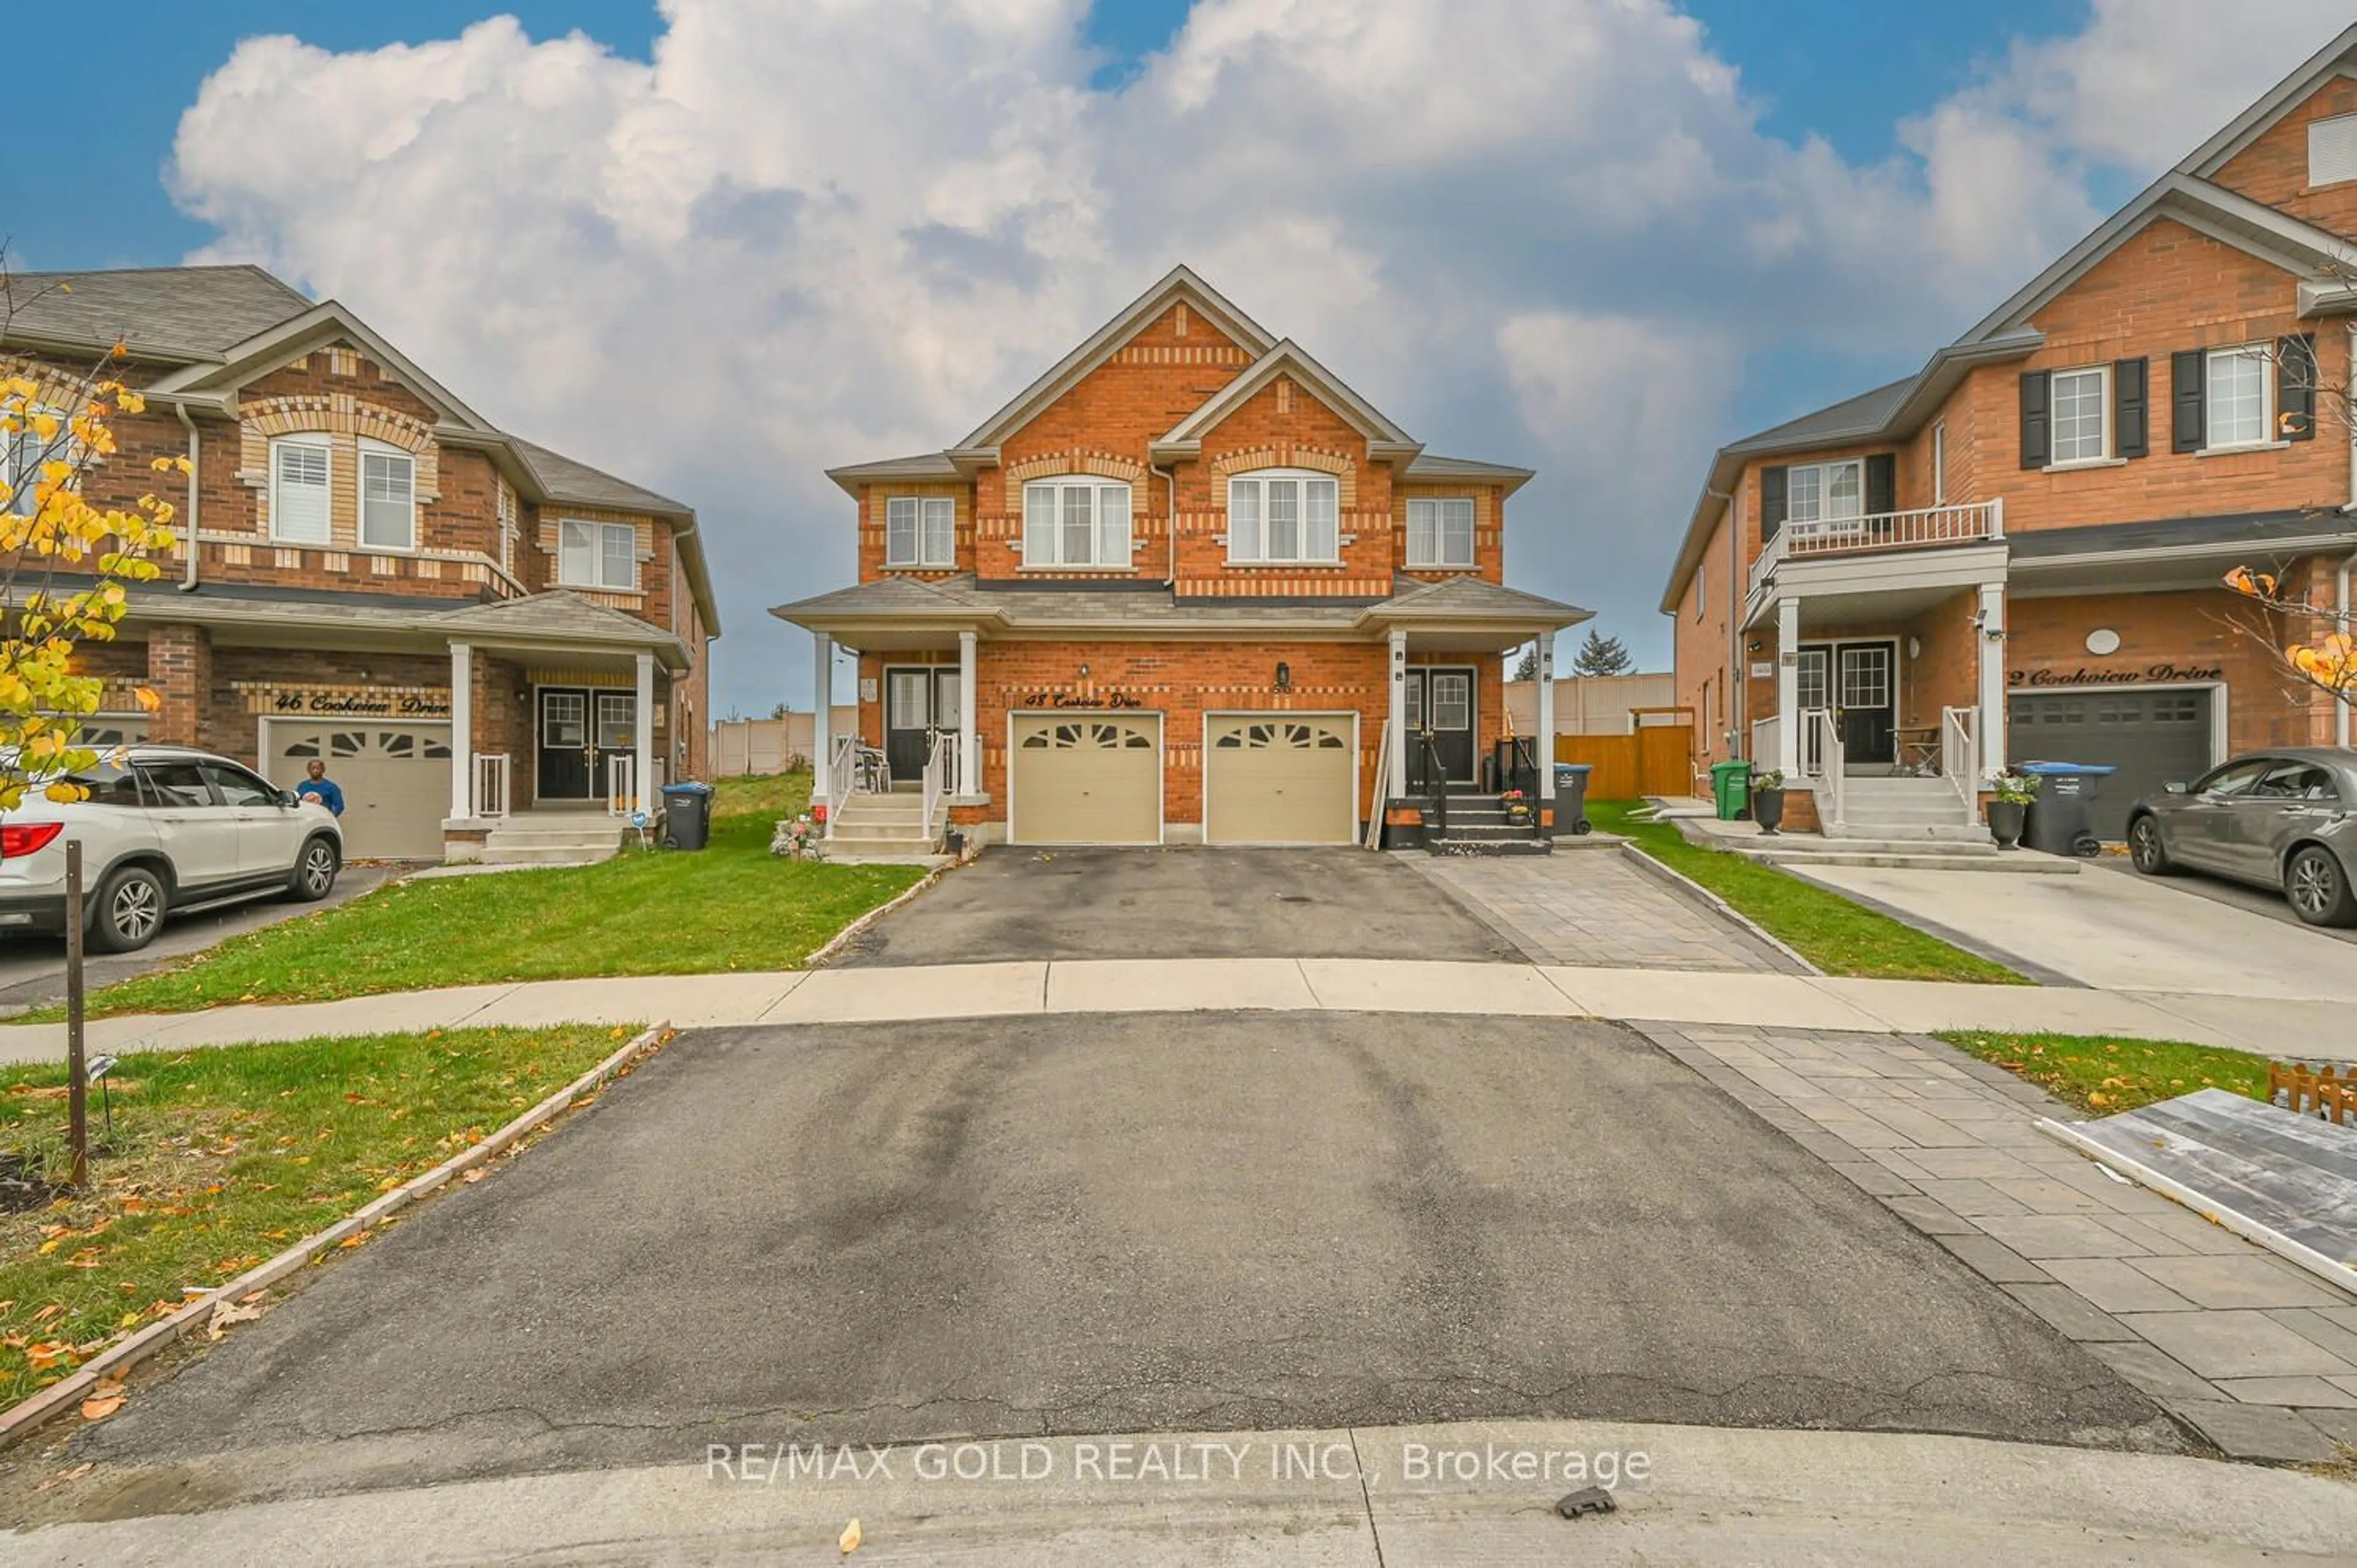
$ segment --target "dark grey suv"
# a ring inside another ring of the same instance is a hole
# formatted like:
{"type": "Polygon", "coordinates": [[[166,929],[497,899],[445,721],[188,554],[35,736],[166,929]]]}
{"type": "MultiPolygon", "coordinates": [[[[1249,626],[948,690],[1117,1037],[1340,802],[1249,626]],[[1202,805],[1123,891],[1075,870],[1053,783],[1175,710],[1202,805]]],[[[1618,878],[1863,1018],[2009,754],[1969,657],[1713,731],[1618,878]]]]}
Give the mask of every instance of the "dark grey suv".
{"type": "Polygon", "coordinates": [[[2314,925],[2357,925],[2357,893],[2352,893],[2352,867],[2357,855],[2357,748],[2294,747],[2236,757],[2190,784],[2170,783],[2162,793],[2146,795],[2133,805],[2126,826],[2131,854],[2137,870],[2156,875],[2184,868],[2210,873],[2281,891],[2298,918],[2314,925]]]}

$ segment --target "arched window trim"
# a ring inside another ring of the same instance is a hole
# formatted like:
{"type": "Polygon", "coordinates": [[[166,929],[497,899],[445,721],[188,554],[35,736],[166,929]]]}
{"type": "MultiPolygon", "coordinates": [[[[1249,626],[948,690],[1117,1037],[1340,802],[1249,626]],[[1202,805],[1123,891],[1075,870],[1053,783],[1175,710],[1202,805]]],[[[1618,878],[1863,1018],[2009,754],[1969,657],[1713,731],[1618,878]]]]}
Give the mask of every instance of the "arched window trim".
{"type": "Polygon", "coordinates": [[[1339,481],[1335,475],[1298,467],[1273,467],[1232,475],[1228,481],[1228,557],[1232,564],[1340,564],[1339,481]]]}

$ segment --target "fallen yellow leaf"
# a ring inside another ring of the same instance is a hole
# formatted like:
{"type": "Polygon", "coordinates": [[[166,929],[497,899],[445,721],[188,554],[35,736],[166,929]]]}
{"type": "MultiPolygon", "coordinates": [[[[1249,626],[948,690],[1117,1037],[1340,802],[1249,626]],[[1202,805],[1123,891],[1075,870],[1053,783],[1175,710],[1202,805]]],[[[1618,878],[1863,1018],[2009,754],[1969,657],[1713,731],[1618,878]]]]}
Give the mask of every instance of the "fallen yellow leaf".
{"type": "Polygon", "coordinates": [[[838,1539],[838,1548],[843,1554],[847,1555],[858,1550],[864,1539],[860,1520],[855,1517],[847,1523],[838,1539]]]}

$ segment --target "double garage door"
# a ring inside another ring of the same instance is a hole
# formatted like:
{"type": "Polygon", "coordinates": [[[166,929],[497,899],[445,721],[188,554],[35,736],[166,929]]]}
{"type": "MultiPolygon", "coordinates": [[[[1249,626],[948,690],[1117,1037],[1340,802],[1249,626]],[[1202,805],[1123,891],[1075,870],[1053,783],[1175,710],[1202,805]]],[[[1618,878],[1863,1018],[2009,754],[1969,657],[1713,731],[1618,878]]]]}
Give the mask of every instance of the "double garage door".
{"type": "Polygon", "coordinates": [[[297,724],[278,719],[268,723],[264,741],[264,772],[280,788],[295,789],[305,777],[308,761],[319,760],[345,797],[346,810],[340,821],[347,859],[442,859],[442,823],[450,805],[451,736],[448,725],[297,724]]]}
{"type": "Polygon", "coordinates": [[[2118,770],[2102,782],[2092,809],[2092,829],[2101,839],[2124,839],[2128,809],[2139,795],[2159,791],[2169,780],[2193,780],[2215,763],[2212,688],[2159,688],[2122,692],[2016,693],[2009,701],[2008,756],[2019,762],[2055,761],[2106,765],[2118,770]]]}
{"type": "MultiPolygon", "coordinates": [[[[1014,723],[1011,758],[1010,840],[1018,843],[1154,844],[1162,841],[1163,722],[1156,714],[1018,714],[1014,723]]],[[[1204,718],[1204,837],[1213,843],[1350,843],[1356,826],[1355,715],[1343,714],[1211,714],[1204,718]]]]}

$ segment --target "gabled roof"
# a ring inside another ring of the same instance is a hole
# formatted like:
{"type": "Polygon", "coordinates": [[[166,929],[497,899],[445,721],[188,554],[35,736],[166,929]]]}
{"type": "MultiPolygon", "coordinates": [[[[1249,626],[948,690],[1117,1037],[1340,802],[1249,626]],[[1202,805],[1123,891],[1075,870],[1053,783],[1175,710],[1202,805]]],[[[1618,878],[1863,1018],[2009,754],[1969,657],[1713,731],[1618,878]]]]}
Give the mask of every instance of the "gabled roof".
{"type": "Polygon", "coordinates": [[[556,589],[515,599],[457,609],[435,618],[436,627],[462,639],[556,644],[587,642],[675,653],[674,665],[685,663],[684,646],[676,635],[639,618],[592,602],[571,590],[556,589]]]}
{"type": "Polygon", "coordinates": [[[5,319],[5,341],[101,351],[122,340],[141,359],[185,361],[219,359],[235,345],[313,307],[310,300],[257,266],[234,265],[157,268],[116,271],[14,273],[7,277],[7,298],[0,312],[5,319]]]}
{"type": "Polygon", "coordinates": [[[1369,440],[1371,456],[1379,459],[1409,457],[1421,451],[1420,445],[1288,338],[1273,345],[1257,360],[1150,446],[1150,455],[1156,462],[1189,459],[1200,454],[1203,435],[1281,375],[1290,375],[1369,440]]]}
{"type": "Polygon", "coordinates": [[[229,392],[282,364],[340,339],[354,340],[402,383],[435,408],[443,424],[479,434],[495,434],[494,427],[337,301],[317,304],[225,349],[217,362],[187,365],[159,379],[145,391],[150,397],[200,397],[209,393],[229,392]]]}

